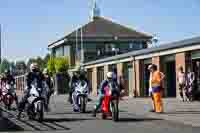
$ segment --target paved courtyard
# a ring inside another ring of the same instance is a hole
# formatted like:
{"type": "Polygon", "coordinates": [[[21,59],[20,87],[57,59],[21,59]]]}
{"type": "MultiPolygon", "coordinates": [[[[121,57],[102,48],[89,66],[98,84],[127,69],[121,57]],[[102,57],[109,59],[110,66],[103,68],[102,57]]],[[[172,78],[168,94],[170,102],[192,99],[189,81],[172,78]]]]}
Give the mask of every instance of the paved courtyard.
{"type": "Polygon", "coordinates": [[[91,111],[94,105],[95,99],[89,104],[87,109],[87,113],[83,114],[76,113],[72,112],[72,108],[70,104],[67,103],[67,96],[54,96],[51,101],[51,111],[45,115],[45,120],[42,124],[34,121],[29,121],[25,116],[21,120],[17,120],[15,111],[7,111],[3,108],[1,109],[0,126],[0,132],[10,132],[14,131],[23,132],[42,132],[55,133],[53,132],[63,133],[72,132],[77,133],[81,132],[82,133],[112,133],[110,132],[119,133],[125,132],[130,133],[142,133],[146,132],[153,133],[168,132],[173,133],[177,132],[186,133],[190,132],[193,133],[199,133],[200,129],[200,102],[183,103],[175,99],[164,99],[165,113],[163,114],[159,114],[149,113],[148,110],[151,109],[151,100],[142,98],[124,98],[120,103],[120,122],[115,123],[110,120],[101,120],[100,115],[97,115],[97,118],[93,118],[91,115],[91,111]]]}

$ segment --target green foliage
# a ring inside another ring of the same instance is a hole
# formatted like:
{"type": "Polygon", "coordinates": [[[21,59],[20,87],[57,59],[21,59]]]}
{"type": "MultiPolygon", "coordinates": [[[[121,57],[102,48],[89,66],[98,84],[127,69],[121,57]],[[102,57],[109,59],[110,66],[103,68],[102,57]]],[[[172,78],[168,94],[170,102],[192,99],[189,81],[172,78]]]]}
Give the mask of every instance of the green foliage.
{"type": "Polygon", "coordinates": [[[53,57],[48,60],[48,64],[47,67],[50,74],[53,75],[56,73],[55,64],[55,59],[53,57]]]}
{"type": "Polygon", "coordinates": [[[57,73],[67,73],[69,65],[69,63],[68,58],[63,57],[59,57],[55,59],[55,68],[57,73]]]}
{"type": "Polygon", "coordinates": [[[67,57],[59,57],[53,58],[53,57],[49,59],[48,64],[48,71],[52,74],[54,75],[56,73],[67,73],[69,66],[69,61],[67,57]]]}
{"type": "Polygon", "coordinates": [[[50,55],[48,54],[43,58],[39,57],[39,56],[36,58],[30,58],[27,63],[28,70],[30,66],[32,63],[37,63],[41,71],[42,70],[46,68],[47,68],[48,64],[47,66],[48,63],[48,59],[49,61],[50,55]]]}
{"type": "Polygon", "coordinates": [[[17,75],[21,75],[25,73],[26,73],[27,67],[25,62],[23,61],[17,61],[15,65],[15,72],[17,75]]]}
{"type": "Polygon", "coordinates": [[[3,59],[2,63],[0,65],[0,73],[4,73],[6,71],[4,70],[9,70],[10,68],[10,63],[7,59],[3,59]]]}

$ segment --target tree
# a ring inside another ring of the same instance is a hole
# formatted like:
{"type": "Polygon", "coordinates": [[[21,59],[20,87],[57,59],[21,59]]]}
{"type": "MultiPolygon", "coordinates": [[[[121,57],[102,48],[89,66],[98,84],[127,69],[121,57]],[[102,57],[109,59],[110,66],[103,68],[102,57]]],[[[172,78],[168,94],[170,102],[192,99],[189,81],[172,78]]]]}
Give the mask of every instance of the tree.
{"type": "Polygon", "coordinates": [[[4,70],[9,70],[10,68],[10,64],[8,60],[7,59],[3,59],[2,63],[0,65],[0,73],[4,73],[6,71],[4,70]]]}
{"type": "Polygon", "coordinates": [[[55,59],[53,57],[48,60],[48,64],[47,67],[50,74],[53,75],[56,73],[55,64],[55,59]]]}
{"type": "Polygon", "coordinates": [[[16,74],[16,67],[14,62],[10,62],[11,73],[12,72],[14,74],[16,74]]]}
{"type": "Polygon", "coordinates": [[[68,71],[69,66],[69,62],[68,58],[64,57],[57,57],[55,61],[55,68],[57,73],[67,73],[68,71]]]}
{"type": "Polygon", "coordinates": [[[38,56],[37,58],[30,58],[27,63],[28,71],[29,69],[31,64],[33,63],[37,63],[40,69],[41,70],[45,70],[43,69],[47,68],[48,64],[47,66],[48,62],[49,58],[50,60],[50,55],[48,54],[43,58],[38,56]]]}
{"type": "Polygon", "coordinates": [[[17,61],[15,65],[15,71],[17,75],[22,75],[26,73],[27,71],[27,67],[24,61],[17,61]]]}
{"type": "Polygon", "coordinates": [[[48,71],[53,75],[57,73],[62,73],[67,74],[69,66],[69,62],[67,57],[57,57],[55,58],[51,57],[48,62],[48,71]]]}

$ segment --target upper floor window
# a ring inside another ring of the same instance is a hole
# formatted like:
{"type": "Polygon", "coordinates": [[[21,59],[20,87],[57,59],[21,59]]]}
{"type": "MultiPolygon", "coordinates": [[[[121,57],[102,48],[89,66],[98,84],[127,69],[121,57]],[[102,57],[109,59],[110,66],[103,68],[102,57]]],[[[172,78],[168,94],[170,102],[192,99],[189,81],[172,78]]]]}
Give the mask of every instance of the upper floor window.
{"type": "Polygon", "coordinates": [[[132,42],[130,43],[129,44],[129,48],[132,49],[137,50],[145,48],[144,47],[144,46],[143,42],[132,42]]]}
{"type": "Polygon", "coordinates": [[[133,43],[130,43],[129,46],[130,49],[133,49],[134,45],[133,43]]]}
{"type": "Polygon", "coordinates": [[[60,47],[59,47],[55,49],[55,55],[56,57],[63,56],[64,55],[63,50],[63,46],[62,46],[60,47]]]}

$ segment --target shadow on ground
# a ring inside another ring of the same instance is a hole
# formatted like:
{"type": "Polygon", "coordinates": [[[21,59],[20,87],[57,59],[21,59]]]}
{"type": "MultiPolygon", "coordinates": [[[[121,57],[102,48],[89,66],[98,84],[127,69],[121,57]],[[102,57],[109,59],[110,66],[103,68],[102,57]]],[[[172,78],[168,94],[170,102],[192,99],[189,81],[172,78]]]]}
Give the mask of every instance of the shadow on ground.
{"type": "Polygon", "coordinates": [[[74,114],[91,114],[93,112],[91,111],[87,111],[84,113],[75,112],[71,111],[67,111],[69,112],[50,112],[46,114],[49,115],[61,115],[74,114]]]}
{"type": "Polygon", "coordinates": [[[0,108],[0,132],[11,132],[20,131],[24,131],[24,129],[12,122],[8,119],[3,116],[2,114],[2,110],[0,108]]]}
{"type": "Polygon", "coordinates": [[[149,118],[120,118],[118,122],[139,122],[152,121],[156,121],[163,120],[163,119],[149,118]]]}
{"type": "Polygon", "coordinates": [[[92,120],[92,119],[76,118],[46,118],[45,117],[44,122],[50,122],[48,123],[57,122],[70,122],[79,121],[92,120]]]}
{"type": "Polygon", "coordinates": [[[167,112],[164,114],[200,114],[200,111],[173,111],[171,112],[167,112]]]}

